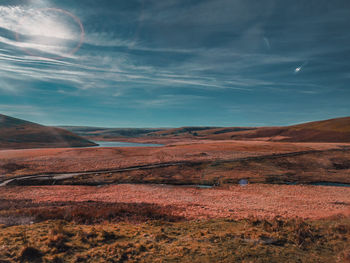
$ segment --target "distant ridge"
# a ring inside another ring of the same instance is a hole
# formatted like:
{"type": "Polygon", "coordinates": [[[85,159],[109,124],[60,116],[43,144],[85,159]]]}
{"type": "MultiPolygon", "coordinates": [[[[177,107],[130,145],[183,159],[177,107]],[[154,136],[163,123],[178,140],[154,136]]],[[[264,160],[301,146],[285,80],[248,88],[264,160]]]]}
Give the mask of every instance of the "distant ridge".
{"type": "Polygon", "coordinates": [[[12,149],[35,148],[74,147],[81,147],[94,146],[96,144],[69,131],[60,128],[43,126],[39,124],[0,114],[0,149],[12,149]]]}
{"type": "Polygon", "coordinates": [[[65,128],[87,138],[98,140],[105,139],[111,140],[126,139],[133,137],[150,139],[154,140],[161,139],[202,139],[225,140],[254,140],[296,142],[350,142],[350,117],[344,117],[326,120],[310,122],[296,125],[276,127],[189,127],[158,129],[139,129],[127,128],[121,129],[105,128],[83,127],[65,127],[65,128]]]}
{"type": "Polygon", "coordinates": [[[343,118],[338,118],[326,120],[310,122],[301,124],[284,127],[274,127],[258,128],[250,133],[242,134],[233,134],[231,138],[267,138],[271,141],[301,142],[350,142],[350,117],[341,117],[343,118]]]}
{"type": "Polygon", "coordinates": [[[173,136],[180,137],[204,139],[225,140],[231,139],[236,140],[255,140],[274,141],[297,142],[350,142],[350,117],[343,117],[327,120],[310,122],[296,125],[281,127],[226,127],[222,128],[212,127],[186,127],[166,130],[149,134],[147,136],[175,137],[173,136]]]}

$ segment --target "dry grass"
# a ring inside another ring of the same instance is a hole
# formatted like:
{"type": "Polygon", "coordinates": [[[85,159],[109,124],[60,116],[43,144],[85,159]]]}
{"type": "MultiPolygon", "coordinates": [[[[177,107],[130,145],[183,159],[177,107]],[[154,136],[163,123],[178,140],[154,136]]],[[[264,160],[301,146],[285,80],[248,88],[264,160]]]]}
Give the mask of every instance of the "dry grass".
{"type": "Polygon", "coordinates": [[[340,144],[284,143],[237,141],[199,141],[197,142],[185,143],[156,148],[149,147],[137,148],[96,148],[74,149],[39,149],[17,150],[6,150],[0,151],[0,174],[13,175],[25,175],[45,173],[92,171],[116,169],[132,166],[167,162],[184,161],[188,162],[199,161],[207,161],[243,158],[245,157],[312,150],[322,150],[338,148],[340,144]]]}
{"type": "MultiPolygon", "coordinates": [[[[337,214],[350,214],[350,187],[278,185],[250,184],[244,187],[234,186],[209,189],[201,189],[194,187],[151,185],[137,185],[118,185],[101,187],[83,186],[35,186],[2,188],[0,194],[0,210],[18,210],[22,214],[29,209],[37,211],[54,209],[51,213],[59,213],[66,208],[73,212],[75,207],[81,207],[82,212],[95,209],[97,214],[104,218],[105,209],[119,211],[130,211],[135,214],[144,208],[153,210],[158,213],[164,213],[170,216],[175,215],[192,219],[221,218],[245,218],[250,215],[266,217],[283,216],[283,217],[320,218],[337,214]]],[[[51,219],[46,216],[44,219],[51,219]]]]}
{"type": "Polygon", "coordinates": [[[135,223],[148,221],[149,220],[160,220],[172,222],[183,220],[183,217],[177,215],[173,215],[173,208],[170,206],[162,206],[154,204],[140,203],[112,203],[94,202],[90,201],[88,202],[65,202],[43,203],[39,205],[29,203],[20,209],[15,209],[10,207],[6,209],[0,210],[0,223],[6,226],[26,224],[30,224],[34,222],[40,222],[48,220],[64,220],[78,224],[95,224],[107,222],[117,222],[126,221],[135,223]]]}
{"type": "Polygon", "coordinates": [[[25,185],[50,185],[54,184],[73,185],[94,185],[124,183],[140,183],[173,184],[177,185],[190,184],[217,185],[236,184],[242,179],[247,179],[251,183],[296,183],[327,182],[350,183],[350,150],[339,149],[329,150],[341,146],[334,144],[310,144],[258,142],[209,142],[181,144],[159,148],[107,148],[85,149],[42,149],[18,151],[0,151],[0,171],[3,175],[0,182],[11,176],[73,172],[82,172],[83,174],[72,178],[40,180],[40,177],[36,180],[13,181],[12,184],[25,185]],[[162,164],[171,162],[181,162],[180,164],[148,168],[136,168],[113,172],[113,169],[135,167],[139,165],[162,164]],[[305,153],[289,156],[276,156],[276,154],[296,153],[301,151],[305,153]],[[85,171],[101,171],[94,173],[84,174],[85,171]],[[313,150],[321,150],[325,152],[318,152],[313,150]]]}
{"type": "Polygon", "coordinates": [[[78,225],[62,221],[49,221],[27,226],[16,226],[0,229],[0,261],[14,262],[23,261],[30,259],[39,262],[248,262],[347,262],[348,257],[350,234],[350,218],[335,218],[331,220],[311,221],[303,221],[298,219],[288,220],[277,218],[270,220],[255,218],[251,218],[238,221],[227,220],[191,221],[172,223],[161,221],[150,221],[140,224],[120,223],[116,224],[78,225]]]}

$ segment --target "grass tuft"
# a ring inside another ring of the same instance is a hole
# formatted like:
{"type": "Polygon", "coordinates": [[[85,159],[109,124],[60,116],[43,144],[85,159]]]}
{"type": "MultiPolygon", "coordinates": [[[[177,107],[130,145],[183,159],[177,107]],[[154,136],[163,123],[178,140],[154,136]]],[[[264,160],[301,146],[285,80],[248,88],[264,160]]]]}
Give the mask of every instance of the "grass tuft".
{"type": "Polygon", "coordinates": [[[42,257],[43,255],[41,251],[33,247],[27,246],[23,248],[20,253],[19,260],[21,262],[42,262],[42,257]]]}

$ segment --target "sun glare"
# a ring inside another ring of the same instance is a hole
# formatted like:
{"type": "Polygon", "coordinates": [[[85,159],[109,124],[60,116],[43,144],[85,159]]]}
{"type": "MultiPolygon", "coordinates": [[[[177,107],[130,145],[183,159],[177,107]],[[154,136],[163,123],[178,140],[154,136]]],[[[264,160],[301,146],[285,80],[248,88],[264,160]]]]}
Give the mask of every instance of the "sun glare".
{"type": "Polygon", "coordinates": [[[15,33],[16,37],[16,45],[24,50],[31,55],[50,58],[53,57],[62,57],[74,53],[80,46],[83,40],[84,34],[84,29],[79,19],[69,12],[62,9],[50,8],[44,8],[38,9],[19,7],[10,7],[8,8],[2,8],[0,11],[2,18],[0,18],[0,25],[5,28],[15,33]]]}

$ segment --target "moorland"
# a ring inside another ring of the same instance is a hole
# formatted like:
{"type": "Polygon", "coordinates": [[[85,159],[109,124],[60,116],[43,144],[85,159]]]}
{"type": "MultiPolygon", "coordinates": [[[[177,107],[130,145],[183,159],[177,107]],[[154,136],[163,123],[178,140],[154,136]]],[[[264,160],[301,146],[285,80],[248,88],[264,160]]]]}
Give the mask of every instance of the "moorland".
{"type": "Polygon", "coordinates": [[[83,127],[47,127],[2,115],[0,134],[5,134],[0,141],[0,262],[350,262],[350,118],[341,118],[283,127],[189,127],[178,128],[126,129],[83,127]],[[162,143],[163,147],[95,147],[94,141],[118,141],[162,143]]]}

